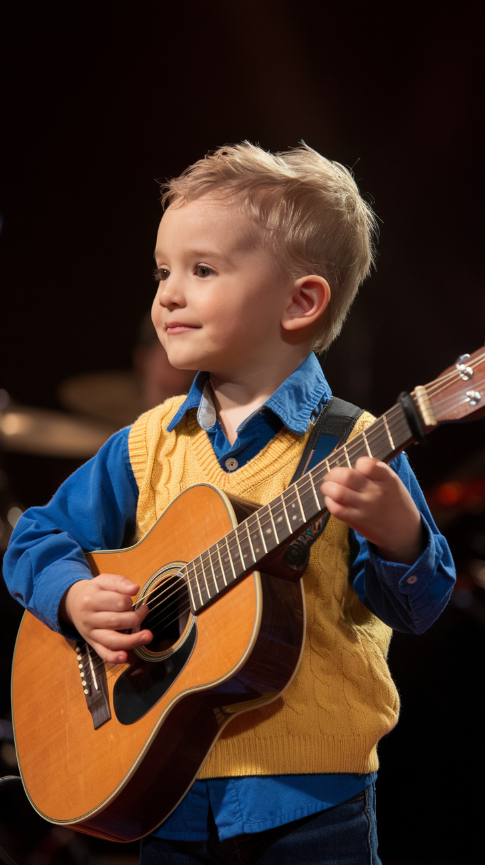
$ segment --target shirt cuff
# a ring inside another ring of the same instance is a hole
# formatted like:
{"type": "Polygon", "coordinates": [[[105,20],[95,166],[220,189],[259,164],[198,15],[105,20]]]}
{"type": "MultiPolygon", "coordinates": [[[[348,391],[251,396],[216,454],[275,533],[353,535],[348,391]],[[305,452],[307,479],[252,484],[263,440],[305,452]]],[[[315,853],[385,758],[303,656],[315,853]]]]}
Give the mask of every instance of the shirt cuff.
{"type": "Polygon", "coordinates": [[[80,636],[73,624],[68,630],[59,620],[59,607],[64,594],[75,582],[92,578],[92,574],[88,566],[84,566],[79,562],[67,562],[60,561],[52,564],[49,568],[49,592],[42,592],[41,582],[36,588],[33,599],[33,608],[27,607],[29,611],[50,628],[68,639],[79,640],[80,636]],[[35,607],[35,596],[41,592],[43,601],[42,606],[44,612],[40,613],[35,607]]]}
{"type": "Polygon", "coordinates": [[[369,562],[374,569],[379,579],[394,589],[398,588],[401,593],[414,596],[420,594],[428,583],[430,575],[434,577],[436,554],[436,548],[434,536],[426,520],[421,516],[425,540],[425,548],[415,562],[411,565],[387,561],[379,556],[375,545],[368,541],[369,557],[369,562]]]}
{"type": "Polygon", "coordinates": [[[441,559],[435,536],[426,520],[422,516],[422,520],[426,544],[422,553],[411,566],[387,561],[378,556],[376,548],[369,544],[369,566],[374,569],[377,579],[381,583],[385,595],[393,595],[398,603],[400,598],[401,611],[409,622],[414,633],[423,633],[435,620],[446,605],[453,586],[453,577],[440,565],[441,559]]]}

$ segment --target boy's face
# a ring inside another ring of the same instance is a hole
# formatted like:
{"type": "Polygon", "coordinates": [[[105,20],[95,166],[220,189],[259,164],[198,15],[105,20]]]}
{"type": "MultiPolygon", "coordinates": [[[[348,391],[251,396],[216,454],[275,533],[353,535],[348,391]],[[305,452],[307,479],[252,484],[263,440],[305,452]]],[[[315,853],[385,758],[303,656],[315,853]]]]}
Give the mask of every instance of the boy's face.
{"type": "Polygon", "coordinates": [[[252,372],[277,361],[278,348],[282,345],[281,317],[291,295],[293,281],[281,276],[272,257],[255,239],[254,222],[234,204],[207,195],[178,208],[169,207],[162,219],[158,233],[155,256],[160,282],[152,309],[153,322],[171,363],[177,368],[194,370],[201,369],[220,375],[237,375],[252,372]]]}

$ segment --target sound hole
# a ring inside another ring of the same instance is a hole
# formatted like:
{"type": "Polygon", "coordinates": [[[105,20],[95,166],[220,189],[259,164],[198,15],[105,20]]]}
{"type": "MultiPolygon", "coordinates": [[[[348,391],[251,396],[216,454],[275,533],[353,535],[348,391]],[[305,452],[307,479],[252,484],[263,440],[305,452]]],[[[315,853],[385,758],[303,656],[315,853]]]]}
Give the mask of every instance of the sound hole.
{"type": "Polygon", "coordinates": [[[149,652],[160,653],[170,650],[180,639],[183,635],[188,623],[190,612],[190,604],[187,586],[183,577],[177,574],[172,574],[161,577],[152,583],[144,594],[144,600],[148,603],[149,611],[141,627],[150,629],[154,636],[153,640],[145,647],[149,652]]]}

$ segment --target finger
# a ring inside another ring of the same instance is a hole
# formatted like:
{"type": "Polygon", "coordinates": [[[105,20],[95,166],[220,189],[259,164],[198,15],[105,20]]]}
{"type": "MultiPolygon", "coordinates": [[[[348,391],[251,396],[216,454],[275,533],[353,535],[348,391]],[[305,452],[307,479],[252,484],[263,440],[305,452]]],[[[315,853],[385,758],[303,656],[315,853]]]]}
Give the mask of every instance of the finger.
{"type": "Polygon", "coordinates": [[[321,485],[320,490],[325,498],[325,502],[327,505],[327,498],[332,500],[337,503],[350,507],[356,507],[360,501],[361,503],[362,490],[356,490],[330,481],[326,481],[321,485]]]}
{"type": "Polygon", "coordinates": [[[95,578],[97,585],[106,590],[110,591],[117,592],[131,596],[135,595],[139,590],[140,586],[123,576],[115,574],[103,573],[95,578]]]}
{"type": "Polygon", "coordinates": [[[132,610],[128,612],[120,612],[103,610],[99,611],[90,612],[89,617],[86,617],[86,623],[93,629],[105,629],[117,631],[124,631],[139,628],[146,614],[145,610],[140,611],[136,610],[132,610]]]}
{"type": "Polygon", "coordinates": [[[323,483],[332,482],[351,489],[359,490],[364,486],[367,481],[364,475],[355,469],[342,467],[339,467],[331,470],[325,477],[323,483]]]}
{"type": "Polygon", "coordinates": [[[366,477],[374,481],[381,482],[389,478],[390,475],[395,476],[395,473],[388,465],[381,461],[374,458],[366,457],[360,457],[357,461],[355,467],[357,471],[366,477]]]}
{"type": "Polygon", "coordinates": [[[133,612],[134,608],[132,597],[127,594],[122,594],[94,587],[92,591],[85,594],[83,600],[84,607],[95,612],[98,611],[102,612],[104,611],[122,614],[128,612],[133,612]]]}
{"type": "Polygon", "coordinates": [[[327,496],[325,499],[325,504],[329,513],[353,528],[357,528],[357,524],[359,523],[359,511],[355,508],[343,503],[337,501],[327,496]]]}
{"type": "Polygon", "coordinates": [[[94,630],[88,641],[103,660],[112,663],[124,663],[127,659],[127,653],[140,646],[149,644],[153,639],[152,631],[146,630],[127,635],[116,631],[106,630],[94,630]]]}

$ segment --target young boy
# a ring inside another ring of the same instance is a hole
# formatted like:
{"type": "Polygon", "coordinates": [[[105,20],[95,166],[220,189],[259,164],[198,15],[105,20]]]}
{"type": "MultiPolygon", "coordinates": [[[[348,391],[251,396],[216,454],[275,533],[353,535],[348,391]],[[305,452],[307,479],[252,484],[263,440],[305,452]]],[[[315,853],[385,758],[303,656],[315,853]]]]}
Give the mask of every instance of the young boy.
{"type": "MultiPolygon", "coordinates": [[[[121,431],[64,484],[46,508],[31,508],[18,523],[5,564],[5,576],[14,595],[51,628],[84,637],[107,662],[125,662],[130,649],[150,642],[151,632],[141,627],[147,608],[132,609],[133,582],[113,573],[92,578],[81,550],[115,549],[143,536],[182,488],[204,481],[263,505],[287,488],[300,461],[309,431],[332,394],[312,350],[322,351],[337,336],[350,305],[371,264],[374,218],[348,171],[304,146],[274,156],[245,142],[210,154],[167,185],[155,253],[158,289],[153,306],[153,322],[171,363],[179,369],[200,370],[187,397],[174,398],[144,415],[130,429],[121,431]]],[[[374,800],[378,742],[397,722],[398,697],[385,661],[392,628],[421,633],[441,613],[453,586],[453,567],[447,544],[437,530],[405,457],[399,456],[390,467],[368,456],[351,468],[332,469],[321,487],[331,519],[314,544],[304,579],[308,627],[301,664],[291,684],[274,703],[239,716],[227,726],[194,785],[171,816],[141,844],[142,865],[197,862],[322,863],[378,863],[374,800]]],[[[365,412],[353,430],[362,431],[372,420],[365,412]]]]}

